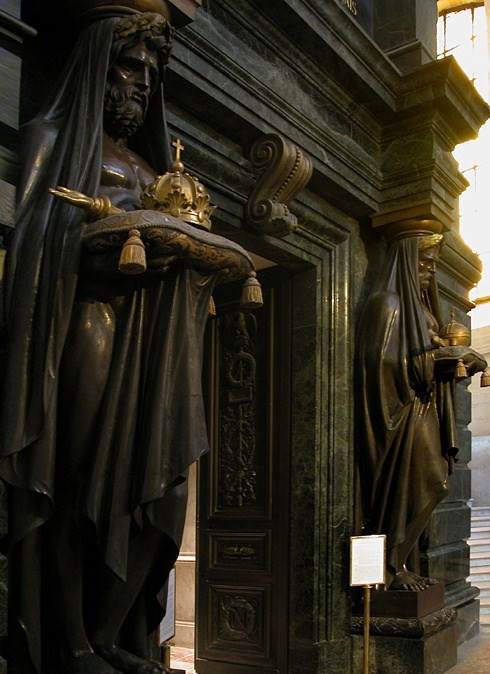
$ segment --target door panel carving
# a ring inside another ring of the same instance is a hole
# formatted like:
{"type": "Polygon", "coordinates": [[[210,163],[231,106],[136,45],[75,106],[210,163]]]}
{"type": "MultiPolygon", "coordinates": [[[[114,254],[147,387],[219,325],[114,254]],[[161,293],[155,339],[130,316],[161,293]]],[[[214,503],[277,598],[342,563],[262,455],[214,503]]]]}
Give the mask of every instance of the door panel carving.
{"type": "Polygon", "coordinates": [[[289,283],[279,271],[262,273],[261,280],[264,293],[264,308],[253,312],[240,309],[235,299],[239,294],[232,286],[216,297],[217,315],[210,329],[205,383],[209,382],[209,422],[212,452],[199,463],[199,520],[197,638],[196,671],[203,674],[248,674],[251,670],[265,674],[277,674],[287,671],[287,613],[288,525],[288,495],[287,491],[289,463],[288,435],[289,417],[289,283]]]}

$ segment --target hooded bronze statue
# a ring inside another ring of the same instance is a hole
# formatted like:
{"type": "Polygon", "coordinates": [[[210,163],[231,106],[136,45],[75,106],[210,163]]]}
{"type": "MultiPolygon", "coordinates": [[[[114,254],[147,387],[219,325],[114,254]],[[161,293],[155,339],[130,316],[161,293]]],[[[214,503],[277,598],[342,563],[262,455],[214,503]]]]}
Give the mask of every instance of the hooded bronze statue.
{"type": "Polygon", "coordinates": [[[18,674],[112,674],[116,672],[151,674],[167,670],[147,657],[148,635],[162,619],[162,589],[179,551],[186,506],[186,469],[208,449],[201,380],[203,337],[213,287],[222,276],[245,275],[253,268],[249,256],[237,245],[164,214],[141,210],[141,190],[171,167],[163,104],[162,76],[173,38],[165,1],[160,0],[84,1],[83,30],[50,101],[23,130],[23,170],[18,191],[17,224],[8,248],[4,299],[8,355],[0,417],[1,447],[0,475],[9,487],[9,535],[4,544],[9,551],[10,581],[9,671],[18,674]],[[117,270],[119,236],[134,228],[144,230],[151,255],[146,273],[130,277],[117,270]],[[48,192],[55,186],[66,186],[76,194],[110,199],[114,207],[99,223],[86,223],[86,212],[48,192]],[[95,225],[95,239],[86,235],[95,225]]]}
{"type": "Polygon", "coordinates": [[[467,346],[449,346],[439,335],[442,324],[436,283],[434,277],[442,236],[428,234],[424,236],[406,236],[392,241],[382,273],[368,300],[359,328],[357,372],[359,376],[357,419],[357,467],[364,534],[385,534],[387,538],[387,586],[392,590],[422,590],[437,581],[419,576],[418,542],[435,507],[447,494],[449,474],[452,470],[457,452],[457,444],[454,384],[458,362],[462,360],[466,367],[464,377],[485,369],[486,360],[467,346]]]}

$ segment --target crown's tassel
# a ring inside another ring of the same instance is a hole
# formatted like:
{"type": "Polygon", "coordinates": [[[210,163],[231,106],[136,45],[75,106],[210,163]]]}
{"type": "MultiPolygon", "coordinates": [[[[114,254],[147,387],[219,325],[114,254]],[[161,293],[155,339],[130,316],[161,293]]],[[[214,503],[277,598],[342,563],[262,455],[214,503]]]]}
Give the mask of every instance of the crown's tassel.
{"type": "Polygon", "coordinates": [[[488,368],[481,374],[480,385],[482,387],[486,387],[490,386],[490,368],[488,368]]]}
{"type": "Polygon", "coordinates": [[[251,271],[248,275],[248,277],[244,283],[242,288],[242,292],[240,304],[242,308],[247,308],[251,309],[263,307],[263,301],[262,290],[255,271],[251,271]]]}
{"type": "Polygon", "coordinates": [[[216,315],[216,305],[213,297],[211,295],[209,303],[209,308],[208,315],[211,317],[215,317],[216,315]]]}
{"type": "Polygon", "coordinates": [[[123,246],[120,255],[118,269],[125,274],[135,275],[143,273],[147,269],[145,247],[139,231],[135,229],[131,229],[129,232],[128,237],[123,246]]]}
{"type": "Polygon", "coordinates": [[[455,377],[459,379],[463,379],[468,377],[468,375],[466,367],[464,364],[463,359],[459,358],[456,366],[455,373],[455,377]]]}

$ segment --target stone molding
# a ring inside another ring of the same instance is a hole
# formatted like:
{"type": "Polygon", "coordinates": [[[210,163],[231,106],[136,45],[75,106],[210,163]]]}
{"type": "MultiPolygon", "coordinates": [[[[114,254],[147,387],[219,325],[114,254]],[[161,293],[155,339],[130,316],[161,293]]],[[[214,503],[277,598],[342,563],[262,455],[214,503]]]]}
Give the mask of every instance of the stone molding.
{"type": "MultiPolygon", "coordinates": [[[[370,622],[370,634],[378,636],[386,636],[412,638],[423,637],[427,636],[445,627],[453,622],[457,616],[457,611],[452,608],[445,608],[422,618],[404,618],[380,617],[372,616],[370,622]]],[[[351,632],[354,634],[362,634],[364,630],[364,618],[361,616],[353,616],[351,620],[351,632]]]]}

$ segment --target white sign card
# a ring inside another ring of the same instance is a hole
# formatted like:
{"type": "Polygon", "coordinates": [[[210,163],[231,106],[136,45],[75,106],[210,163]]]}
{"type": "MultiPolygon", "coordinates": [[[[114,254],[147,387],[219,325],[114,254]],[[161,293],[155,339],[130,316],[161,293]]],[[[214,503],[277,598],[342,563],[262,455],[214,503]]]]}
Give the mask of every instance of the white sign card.
{"type": "Polygon", "coordinates": [[[350,586],[361,586],[381,584],[385,584],[386,580],[385,573],[386,564],[385,560],[386,556],[386,535],[372,535],[368,536],[354,536],[350,539],[351,545],[350,586]]]}

